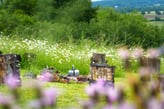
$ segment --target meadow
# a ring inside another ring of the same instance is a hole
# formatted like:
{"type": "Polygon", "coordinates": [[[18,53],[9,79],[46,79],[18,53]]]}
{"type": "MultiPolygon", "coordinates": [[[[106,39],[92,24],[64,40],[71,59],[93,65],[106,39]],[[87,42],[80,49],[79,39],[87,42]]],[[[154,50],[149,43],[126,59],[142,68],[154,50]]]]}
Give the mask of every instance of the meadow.
{"type": "MultiPolygon", "coordinates": [[[[164,73],[164,57],[159,53],[158,48],[153,49],[152,47],[163,47],[164,38],[163,40],[164,29],[163,24],[161,26],[151,25],[147,19],[145,19],[143,15],[135,11],[130,13],[121,13],[112,8],[92,7],[91,0],[12,0],[0,0],[0,53],[5,54],[18,54],[21,56],[20,69],[20,73],[21,81],[12,74],[17,70],[12,70],[13,66],[18,67],[20,66],[12,62],[12,64],[3,62],[3,65],[8,65],[7,75],[5,78],[1,78],[3,73],[0,73],[0,81],[4,82],[4,84],[0,84],[0,109],[65,109],[73,109],[77,108],[88,109],[164,109],[163,92],[164,86],[162,87],[158,78],[159,75],[150,75],[150,72],[155,71],[150,68],[140,69],[141,65],[140,60],[143,55],[149,56],[152,59],[160,59],[160,74],[164,73]],[[100,79],[94,84],[89,84],[88,81],[81,83],[76,81],[72,81],[61,83],[61,81],[51,82],[43,81],[43,79],[55,78],[53,74],[58,71],[61,77],[65,76],[72,67],[73,64],[80,72],[80,76],[86,77],[90,76],[90,66],[93,53],[102,53],[106,55],[105,58],[109,66],[115,66],[114,75],[115,85],[114,87],[100,79]],[[29,73],[38,76],[34,79],[29,79],[24,75],[29,73]],[[42,73],[45,68],[54,68],[54,72],[47,72],[42,73]],[[39,79],[39,77],[44,77],[46,78],[39,79]],[[41,73],[46,75],[40,75],[41,73]]],[[[0,62],[0,68],[3,69],[0,62]]],[[[155,68],[152,64],[151,68],[155,68]]]]}
{"type": "MultiPolygon", "coordinates": [[[[133,99],[130,96],[131,91],[129,89],[130,85],[129,84],[129,77],[131,78],[136,76],[138,67],[137,60],[131,58],[130,62],[133,63],[130,70],[126,71],[123,67],[121,59],[118,53],[118,49],[123,46],[106,46],[102,44],[97,44],[88,40],[82,40],[79,44],[75,44],[70,42],[66,43],[52,43],[47,40],[43,40],[33,39],[32,40],[26,39],[15,39],[8,36],[0,36],[0,50],[5,54],[11,54],[9,53],[20,54],[22,57],[24,53],[31,53],[36,54],[36,58],[32,58],[31,60],[23,60],[21,63],[21,72],[20,70],[22,81],[22,87],[18,88],[19,95],[17,101],[18,107],[29,108],[29,106],[33,105],[29,102],[35,101],[38,95],[38,90],[34,84],[33,88],[33,84],[38,82],[37,80],[24,78],[23,75],[27,72],[32,72],[36,74],[36,75],[40,74],[41,70],[47,67],[51,67],[53,66],[56,70],[60,71],[60,74],[66,75],[68,71],[73,64],[80,71],[80,75],[89,75],[90,59],[93,53],[97,52],[106,54],[106,59],[109,65],[116,66],[115,73],[115,87],[119,87],[120,84],[124,84],[124,88],[126,91],[127,95],[126,95],[128,99],[133,99]]],[[[41,90],[50,88],[54,88],[57,90],[56,105],[55,103],[57,109],[61,109],[68,108],[66,109],[78,108],[82,108],[82,102],[89,99],[89,97],[86,93],[86,87],[90,84],[86,83],[65,83],[51,82],[43,83],[41,90]]],[[[0,87],[0,95],[3,93],[12,93],[12,90],[6,86],[2,85],[0,87]]],[[[164,60],[161,56],[161,73],[164,73],[164,60]]],[[[135,48],[130,48],[129,51],[132,52],[135,48]]],[[[33,107],[33,109],[38,109],[40,108],[33,107]]],[[[0,107],[3,109],[5,108],[0,107]]],[[[49,109],[50,107],[46,108],[49,109]]]]}
{"type": "MultiPolygon", "coordinates": [[[[74,108],[81,109],[82,107],[82,102],[89,99],[89,97],[86,93],[86,89],[89,85],[88,83],[84,83],[80,84],[76,83],[72,83],[66,84],[68,83],[49,82],[46,82],[42,84],[42,88],[46,89],[51,88],[55,88],[57,92],[56,102],[55,105],[56,105],[55,109],[70,109],[74,108]]],[[[37,99],[37,90],[33,87],[31,86],[38,82],[37,80],[32,79],[22,78],[22,87],[21,87],[18,89],[19,97],[16,102],[18,106],[23,108],[26,109],[31,108],[29,104],[37,99]]],[[[9,94],[9,93],[13,94],[12,93],[11,89],[6,86],[2,85],[0,87],[0,95],[1,97],[2,93],[9,94]]],[[[127,81],[122,78],[116,78],[115,81],[115,83],[117,87],[121,84],[123,84],[122,81],[126,82],[127,81]]],[[[127,87],[126,90],[128,90],[128,87],[129,86],[124,86],[127,87]]],[[[0,108],[4,109],[0,106],[0,108]]],[[[36,109],[35,107],[34,109],[36,109]]]]}
{"type": "Polygon", "coordinates": [[[115,48],[113,47],[105,47],[104,45],[100,45],[93,43],[95,42],[88,41],[84,41],[77,45],[69,42],[67,43],[50,43],[49,41],[45,40],[40,40],[34,39],[30,40],[26,39],[21,39],[15,40],[11,38],[1,37],[1,41],[0,45],[1,47],[1,51],[5,54],[11,54],[9,53],[20,54],[22,57],[24,53],[31,53],[36,55],[36,59],[24,60],[22,58],[21,67],[22,73],[31,71],[36,74],[39,74],[42,69],[48,67],[54,67],[56,71],[57,70],[61,72],[61,74],[67,74],[68,70],[70,70],[73,64],[77,68],[75,69],[79,69],[81,74],[84,75],[88,75],[89,71],[90,61],[91,56],[92,58],[92,53],[98,52],[99,53],[105,53],[109,65],[113,66],[117,66],[116,75],[121,76],[122,76],[123,70],[122,71],[121,61],[116,61],[119,60],[117,52],[115,48]]]}

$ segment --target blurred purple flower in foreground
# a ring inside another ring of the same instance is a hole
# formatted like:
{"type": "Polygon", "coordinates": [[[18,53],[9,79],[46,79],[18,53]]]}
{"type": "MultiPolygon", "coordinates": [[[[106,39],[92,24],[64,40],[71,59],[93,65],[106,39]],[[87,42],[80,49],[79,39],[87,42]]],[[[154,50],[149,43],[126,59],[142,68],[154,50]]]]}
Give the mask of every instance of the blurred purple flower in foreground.
{"type": "Polygon", "coordinates": [[[42,73],[42,74],[37,76],[37,79],[42,81],[49,82],[53,80],[53,74],[49,72],[46,72],[42,73]]]}
{"type": "Polygon", "coordinates": [[[119,94],[118,90],[113,88],[109,88],[107,92],[107,94],[108,98],[111,103],[115,102],[118,98],[119,94]]]}
{"type": "Polygon", "coordinates": [[[107,92],[105,85],[105,80],[101,79],[97,80],[94,84],[92,84],[86,88],[86,93],[90,96],[94,96],[96,94],[104,94],[102,95],[106,94],[106,90],[107,92]]]}
{"type": "Polygon", "coordinates": [[[139,72],[139,76],[143,77],[151,75],[150,74],[150,69],[143,67],[141,67],[138,72],[139,72]]]}
{"type": "Polygon", "coordinates": [[[154,48],[147,50],[147,53],[148,57],[152,58],[156,58],[160,56],[160,51],[157,49],[152,49],[154,48]]]}
{"type": "Polygon", "coordinates": [[[43,94],[41,99],[43,107],[44,106],[54,106],[56,101],[57,93],[55,88],[50,88],[43,90],[43,91],[42,95],[43,94]]]}
{"type": "Polygon", "coordinates": [[[119,109],[136,109],[135,105],[131,103],[127,102],[123,102],[125,103],[121,103],[119,106],[119,109]]]}
{"type": "Polygon", "coordinates": [[[163,109],[162,106],[162,104],[156,99],[151,99],[148,101],[148,105],[147,109],[163,109]]]}
{"type": "Polygon", "coordinates": [[[41,104],[40,100],[33,100],[35,101],[30,101],[29,105],[28,103],[29,107],[29,108],[36,109],[41,109],[41,104]]]}
{"type": "Polygon", "coordinates": [[[123,59],[128,59],[130,55],[129,51],[127,50],[129,49],[122,48],[118,50],[118,55],[123,59]]]}
{"type": "Polygon", "coordinates": [[[6,107],[6,109],[11,107],[11,106],[14,102],[14,100],[12,96],[8,95],[7,95],[0,93],[0,107],[4,107],[1,109],[5,109],[6,107]]]}
{"type": "Polygon", "coordinates": [[[10,75],[7,75],[4,82],[9,88],[14,89],[15,89],[21,85],[21,81],[20,81],[19,77],[16,76],[12,74],[8,74],[10,75]]]}
{"type": "Polygon", "coordinates": [[[132,53],[132,57],[137,58],[141,58],[139,57],[143,56],[143,49],[139,48],[135,48],[132,52],[131,55],[132,53]]]}

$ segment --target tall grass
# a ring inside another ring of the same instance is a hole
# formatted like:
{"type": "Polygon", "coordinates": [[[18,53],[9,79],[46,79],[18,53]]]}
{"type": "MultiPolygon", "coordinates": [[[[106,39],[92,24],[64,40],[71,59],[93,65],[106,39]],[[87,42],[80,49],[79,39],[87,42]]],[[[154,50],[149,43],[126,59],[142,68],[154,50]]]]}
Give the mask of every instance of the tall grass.
{"type": "MultiPolygon", "coordinates": [[[[125,71],[123,68],[122,62],[119,56],[118,57],[117,48],[119,47],[109,46],[105,46],[102,42],[102,44],[99,43],[97,44],[94,42],[87,40],[83,40],[77,44],[76,44],[71,41],[59,43],[52,42],[45,39],[46,40],[30,39],[23,39],[17,38],[15,39],[11,37],[7,36],[2,36],[1,34],[0,39],[0,50],[5,54],[11,54],[9,53],[19,54],[23,57],[24,54],[27,53],[35,54],[37,58],[27,59],[22,59],[21,64],[21,68],[22,72],[20,73],[28,72],[32,72],[36,74],[39,74],[43,68],[48,67],[54,67],[56,71],[57,70],[61,72],[61,74],[67,74],[68,70],[70,70],[73,64],[74,66],[75,64],[75,68],[79,69],[81,75],[88,75],[90,71],[90,57],[91,59],[93,53],[97,52],[106,54],[106,59],[109,65],[112,66],[116,66],[115,69],[115,75],[116,77],[124,75],[125,71]]],[[[130,72],[136,72],[138,66],[137,65],[137,61],[134,59],[130,59],[131,63],[132,63],[130,72]]],[[[163,58],[161,58],[161,72],[164,72],[162,67],[163,65],[163,58]]],[[[130,49],[131,52],[134,49],[130,49]]]]}
{"type": "Polygon", "coordinates": [[[37,74],[44,68],[47,67],[53,67],[57,70],[61,72],[62,74],[66,74],[67,73],[70,68],[71,70],[72,65],[75,65],[75,69],[76,68],[80,70],[80,74],[87,75],[89,74],[90,66],[90,58],[92,57],[92,53],[96,52],[101,53],[105,53],[106,55],[106,61],[107,59],[109,65],[112,66],[117,66],[115,75],[118,76],[122,76],[124,71],[123,71],[119,57],[117,56],[117,52],[115,48],[113,47],[106,47],[103,45],[97,45],[93,42],[84,40],[80,43],[79,44],[75,44],[70,42],[66,43],[50,43],[50,42],[46,40],[42,40],[32,39],[31,40],[27,39],[14,39],[7,37],[2,37],[1,35],[0,40],[0,50],[5,54],[13,53],[22,55],[23,56],[24,53],[31,53],[36,54],[36,58],[32,59],[29,63],[26,59],[21,62],[21,70],[24,71],[31,71],[37,74]]]}
{"type": "MultiPolygon", "coordinates": [[[[23,72],[31,71],[37,74],[44,68],[48,66],[49,67],[55,67],[57,71],[58,69],[62,74],[66,74],[73,64],[74,64],[76,68],[80,70],[80,74],[87,75],[89,74],[90,60],[92,53],[97,52],[106,54],[106,61],[107,59],[109,65],[112,66],[116,66],[115,73],[115,85],[124,83],[126,87],[124,87],[124,89],[126,88],[127,94],[127,98],[131,100],[131,95],[129,94],[133,93],[129,91],[129,87],[128,82],[126,76],[130,76],[130,79],[134,77],[136,74],[132,75],[128,73],[126,74],[125,70],[123,68],[122,62],[117,52],[117,47],[109,46],[105,46],[102,44],[96,44],[93,42],[86,40],[82,40],[79,44],[75,44],[71,42],[65,43],[51,43],[51,42],[47,40],[27,39],[17,39],[11,38],[7,36],[0,36],[0,49],[4,54],[13,53],[20,54],[22,57],[24,53],[32,53],[36,54],[36,57],[29,61],[27,60],[22,60],[21,63],[21,74],[25,73],[23,72]],[[125,78],[117,78],[120,76],[124,76],[125,73],[125,78]]],[[[72,106],[79,108],[79,102],[88,98],[84,90],[86,84],[71,84],[53,83],[49,83],[44,86],[45,87],[55,87],[59,88],[59,92],[63,92],[57,98],[57,106],[62,109],[66,107],[69,108],[72,106]]],[[[21,97],[18,102],[19,103],[21,107],[25,107],[27,104],[29,100],[33,100],[35,98],[36,94],[34,90],[32,89],[26,89],[26,87],[21,87],[19,92],[21,97]]],[[[136,72],[137,68],[137,61],[133,59],[131,59],[131,64],[132,62],[130,73],[132,72],[136,72]]],[[[29,85],[33,83],[32,79],[31,81],[27,80],[24,77],[22,85],[28,84],[29,85]]],[[[6,87],[2,85],[0,88],[0,91],[7,93],[9,92],[6,87]]],[[[161,72],[164,73],[164,60],[162,57],[161,60],[161,72]]],[[[130,51],[132,50],[131,48],[130,51]]]]}

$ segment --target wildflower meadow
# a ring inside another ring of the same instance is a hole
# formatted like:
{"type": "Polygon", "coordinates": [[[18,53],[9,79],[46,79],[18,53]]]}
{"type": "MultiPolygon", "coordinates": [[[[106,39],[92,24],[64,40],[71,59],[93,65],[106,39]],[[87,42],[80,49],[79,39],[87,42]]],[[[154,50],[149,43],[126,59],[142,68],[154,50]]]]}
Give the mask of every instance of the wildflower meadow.
{"type": "Polygon", "coordinates": [[[133,0],[45,0],[0,0],[0,109],[164,109],[164,21],[164,6],[162,0],[133,0]],[[94,3],[106,4],[110,1],[112,6],[96,6],[94,3]]]}
{"type": "Polygon", "coordinates": [[[156,71],[156,70],[149,68],[143,68],[139,65],[138,61],[142,55],[147,56],[151,58],[160,58],[160,70],[158,73],[162,75],[164,72],[164,60],[163,56],[158,48],[154,48],[145,50],[139,47],[132,48],[128,48],[120,46],[105,46],[102,44],[97,44],[88,40],[84,40],[76,44],[70,42],[66,43],[53,43],[47,40],[31,39],[14,39],[7,37],[0,36],[0,49],[3,54],[19,54],[22,56],[20,71],[21,80],[18,80],[14,75],[10,75],[6,76],[4,80],[4,84],[0,84],[0,109],[164,109],[164,93],[163,80],[159,78],[157,73],[152,73],[156,71]],[[90,84],[87,82],[82,83],[78,83],[74,81],[68,83],[56,82],[50,82],[51,74],[47,73],[44,73],[45,79],[36,79],[26,78],[22,76],[28,72],[31,72],[36,75],[40,75],[43,69],[49,67],[54,67],[54,70],[60,72],[61,75],[66,75],[73,65],[80,71],[80,75],[90,75],[90,58],[94,52],[103,53],[107,56],[106,57],[107,63],[112,66],[116,66],[114,78],[115,80],[114,87],[109,86],[103,79],[99,79],[94,83],[90,84]],[[23,57],[27,53],[33,54],[36,56],[29,55],[32,57],[23,57]]]}
{"type": "Polygon", "coordinates": [[[28,63],[28,59],[20,63],[23,70],[33,71],[35,74],[39,73],[42,68],[44,68],[54,66],[56,70],[58,70],[62,73],[66,74],[73,64],[78,69],[79,69],[81,74],[87,75],[89,72],[90,59],[92,55],[92,53],[96,52],[105,53],[109,64],[117,66],[117,70],[120,70],[118,75],[124,72],[121,69],[121,62],[115,60],[119,60],[116,49],[115,50],[112,46],[108,48],[103,45],[99,47],[95,44],[94,43],[89,41],[83,42],[82,43],[78,45],[71,43],[64,44],[62,43],[49,43],[49,41],[45,40],[40,40],[34,39],[30,40],[28,39],[24,39],[14,40],[9,38],[3,37],[1,37],[1,41],[0,46],[1,46],[1,50],[4,54],[6,53],[8,54],[12,53],[19,54],[23,56],[24,53],[29,53],[36,54],[36,58],[29,61],[28,63]]]}

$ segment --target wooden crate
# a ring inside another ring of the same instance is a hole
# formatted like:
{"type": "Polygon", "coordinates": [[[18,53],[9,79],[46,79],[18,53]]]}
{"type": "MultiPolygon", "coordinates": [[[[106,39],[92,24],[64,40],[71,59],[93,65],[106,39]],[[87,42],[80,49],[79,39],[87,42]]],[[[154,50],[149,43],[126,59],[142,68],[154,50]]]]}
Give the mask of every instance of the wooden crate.
{"type": "Polygon", "coordinates": [[[114,86],[114,71],[115,67],[114,66],[110,66],[108,65],[106,60],[105,59],[105,54],[97,53],[93,53],[93,56],[91,57],[90,72],[90,83],[96,82],[98,79],[102,79],[105,80],[108,85],[110,85],[114,86]]]}
{"type": "Polygon", "coordinates": [[[90,67],[90,71],[91,79],[89,80],[94,81],[95,81],[99,79],[102,79],[107,81],[110,82],[114,83],[114,68],[116,67],[112,66],[109,66],[105,64],[91,64],[90,67]]]}
{"type": "Polygon", "coordinates": [[[4,55],[0,55],[0,84],[3,83],[4,78],[6,70],[6,64],[4,55]]]}
{"type": "Polygon", "coordinates": [[[159,74],[159,78],[161,90],[164,91],[164,74],[159,74]]]}
{"type": "Polygon", "coordinates": [[[20,55],[14,54],[0,54],[0,83],[3,83],[4,81],[5,76],[9,74],[11,74],[18,77],[19,80],[20,78],[20,63],[21,59],[20,55]]]}
{"type": "Polygon", "coordinates": [[[150,73],[160,73],[160,58],[151,58],[143,56],[144,57],[141,57],[139,62],[140,66],[141,67],[148,68],[150,71],[150,73]]]}

